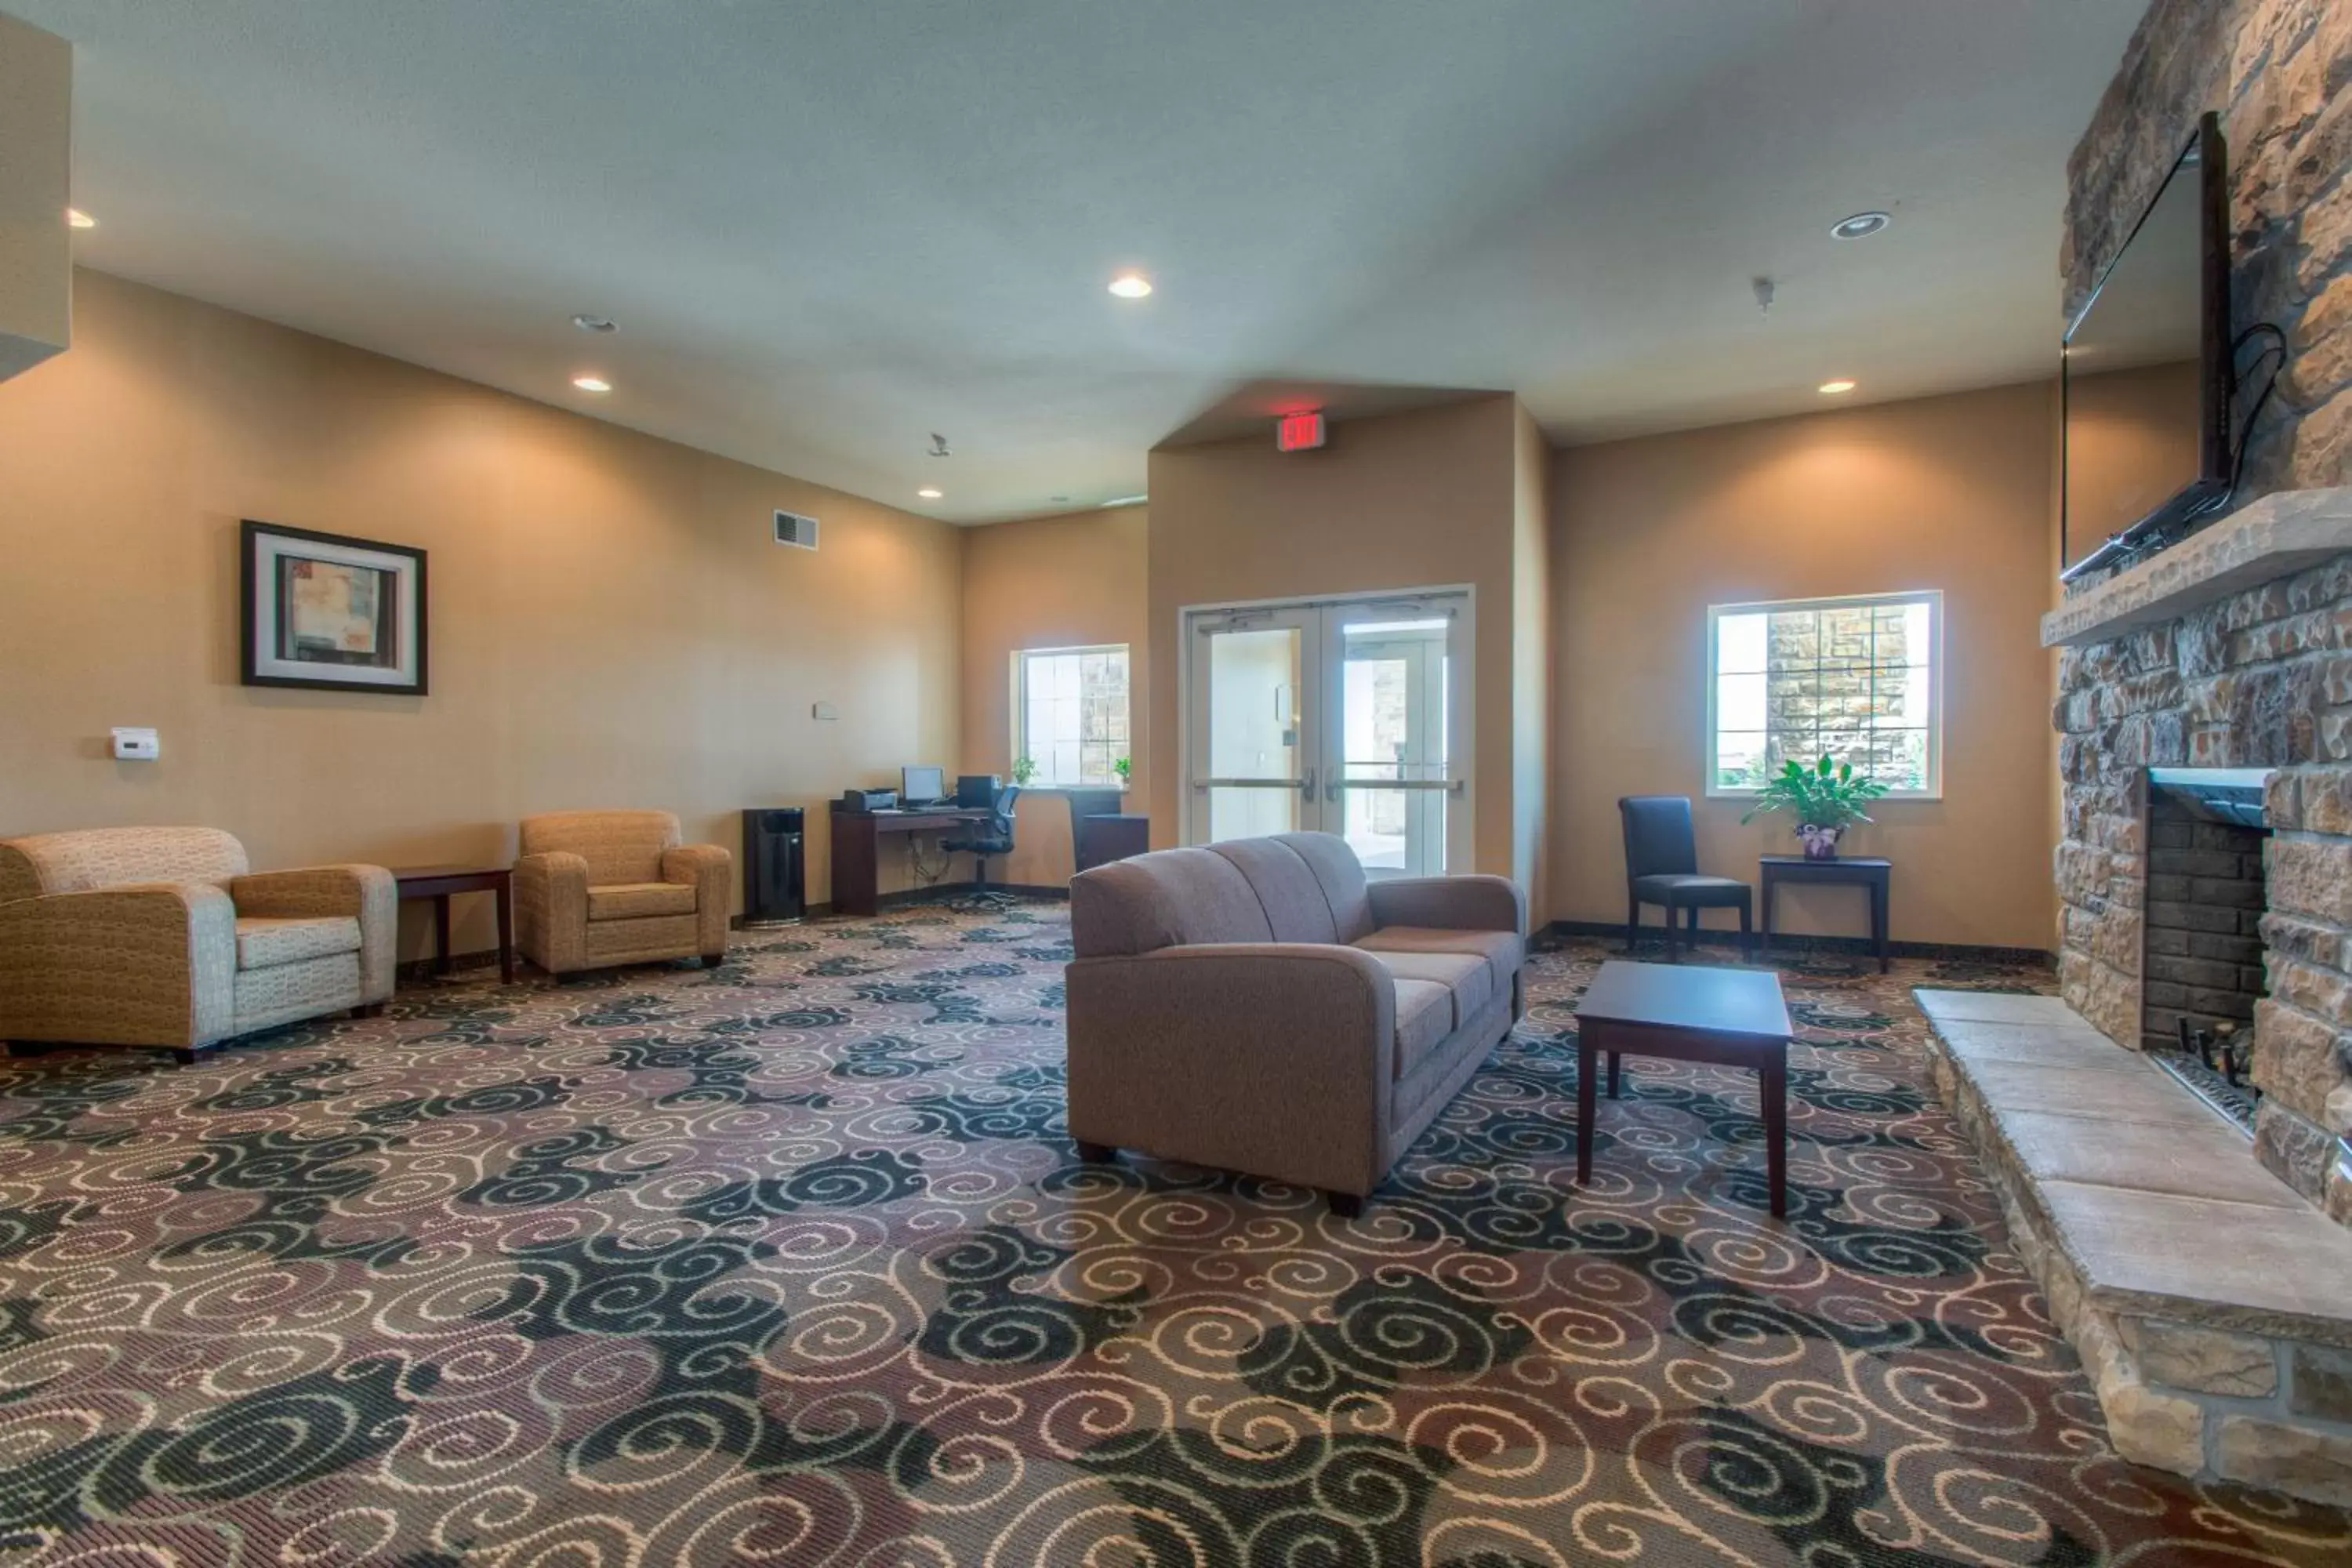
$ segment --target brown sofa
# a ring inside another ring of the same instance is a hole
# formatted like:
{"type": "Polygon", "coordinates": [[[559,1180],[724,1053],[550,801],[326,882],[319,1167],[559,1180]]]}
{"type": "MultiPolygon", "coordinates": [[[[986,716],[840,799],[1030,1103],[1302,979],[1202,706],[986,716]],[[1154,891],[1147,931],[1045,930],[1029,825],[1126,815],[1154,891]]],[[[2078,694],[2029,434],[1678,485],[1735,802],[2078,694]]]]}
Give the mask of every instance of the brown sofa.
{"type": "Polygon", "coordinates": [[[1126,1149],[1326,1190],[1336,1212],[1351,1215],[1522,1016],[1525,901],[1510,880],[1487,875],[1369,881],[1351,849],[1337,836],[1300,833],[1162,851],[1084,871],[1070,883],[1075,961],[1067,968],[1068,1129],[1089,1160],[1126,1149]]]}

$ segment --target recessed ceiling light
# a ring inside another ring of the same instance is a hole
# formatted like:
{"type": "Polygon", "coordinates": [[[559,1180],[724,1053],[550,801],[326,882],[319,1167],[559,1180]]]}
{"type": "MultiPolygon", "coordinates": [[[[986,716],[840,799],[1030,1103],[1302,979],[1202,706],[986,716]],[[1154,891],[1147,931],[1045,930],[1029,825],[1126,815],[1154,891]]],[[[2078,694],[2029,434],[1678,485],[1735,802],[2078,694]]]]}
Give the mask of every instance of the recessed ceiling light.
{"type": "Polygon", "coordinates": [[[596,333],[610,333],[617,331],[617,323],[609,318],[588,313],[579,313],[572,316],[571,320],[573,325],[583,331],[596,333]]]}
{"type": "Polygon", "coordinates": [[[68,207],[67,211],[67,220],[70,227],[78,229],[89,229],[97,226],[97,220],[89,215],[79,209],[68,207]]]}
{"type": "Polygon", "coordinates": [[[943,499],[943,490],[934,487],[925,487],[919,489],[917,493],[920,499],[930,500],[943,499]]]}
{"type": "Polygon", "coordinates": [[[584,374],[572,377],[572,384],[577,389],[594,394],[608,393],[612,388],[610,382],[594,375],[584,374]]]}
{"type": "Polygon", "coordinates": [[[1131,300],[1139,300],[1153,293],[1153,284],[1141,273],[1130,270],[1116,276],[1108,285],[1108,291],[1118,298],[1131,300]]]}
{"type": "Polygon", "coordinates": [[[1837,379],[1823,383],[1818,387],[1819,392],[1825,395],[1838,395],[1851,392],[1855,389],[1857,383],[1849,379],[1837,379]]]}
{"type": "Polygon", "coordinates": [[[1864,211],[1852,216],[1833,225],[1831,230],[1832,237],[1842,239],[1851,239],[1867,237],[1880,232],[1891,224],[1891,215],[1882,211],[1864,211]]]}

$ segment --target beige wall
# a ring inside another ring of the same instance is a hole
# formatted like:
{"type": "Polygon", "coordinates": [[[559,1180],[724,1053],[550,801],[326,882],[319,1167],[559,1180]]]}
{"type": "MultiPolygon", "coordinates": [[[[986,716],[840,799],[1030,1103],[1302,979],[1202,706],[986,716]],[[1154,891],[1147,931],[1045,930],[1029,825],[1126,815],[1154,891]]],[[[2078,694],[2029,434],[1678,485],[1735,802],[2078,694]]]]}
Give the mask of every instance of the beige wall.
{"type": "Polygon", "coordinates": [[[70,193],[72,49],[68,41],[0,13],[0,382],[65,349],[70,339],[71,241],[65,219],[70,193]]]}
{"type": "MultiPolygon", "coordinates": [[[[1012,658],[1016,650],[1122,643],[1129,647],[1131,759],[1134,782],[1125,809],[1150,812],[1147,718],[1150,658],[1146,599],[1148,514],[1139,507],[1085,511],[963,531],[961,663],[962,727],[961,771],[1012,776],[1012,658]]],[[[1060,886],[1075,871],[1068,806],[1058,794],[1028,794],[1017,808],[1016,849],[1008,864],[992,864],[991,879],[1028,886],[1060,886]]]]}
{"type": "MultiPolygon", "coordinates": [[[[798,804],[812,809],[812,898],[829,888],[823,802],[850,783],[894,781],[900,763],[957,756],[961,541],[950,527],[104,275],[82,273],[74,350],[0,386],[0,835],[103,824],[197,822],[233,830],[264,868],[327,859],[504,862],[523,813],[571,806],[663,806],[680,814],[688,835],[740,848],[739,807],[798,804]],[[236,668],[236,528],[241,517],[424,546],[430,552],[431,694],[424,698],[244,689],[236,668]],[[779,506],[820,516],[824,548],[813,553],[772,543],[769,514],[779,506]],[[160,726],[162,762],[117,764],[105,755],[109,726],[160,726]],[[837,721],[811,718],[819,700],[837,706],[837,721]]],[[[459,947],[488,944],[488,911],[467,909],[459,947]]]]}
{"type": "MultiPolygon", "coordinates": [[[[2048,789],[2050,658],[2038,646],[2038,616],[2051,604],[2051,387],[2040,384],[1573,448],[1557,454],[1552,477],[1555,675],[1551,885],[1555,918],[1622,922],[1625,910],[1618,796],[1642,792],[1694,796],[1702,869],[1754,879],[1759,852],[1794,852],[1785,817],[1740,826],[1741,803],[1703,797],[1706,610],[1708,605],[1937,587],[1945,593],[1944,799],[1881,803],[1846,847],[1895,859],[1892,931],[1895,939],[2051,948],[2054,931],[2048,789]]],[[[1861,931],[1860,894],[1825,888],[1787,893],[1780,924],[1789,931],[1861,931]]]]}
{"type": "Polygon", "coordinates": [[[1181,831],[1180,616],[1183,607],[1235,601],[1470,584],[1475,592],[1475,868],[1509,875],[1514,864],[1513,593],[1516,399],[1504,395],[1414,412],[1333,423],[1330,447],[1306,454],[1278,454],[1269,435],[1155,450],[1150,457],[1149,603],[1151,657],[1148,706],[1154,845],[1176,844],[1181,831]]]}

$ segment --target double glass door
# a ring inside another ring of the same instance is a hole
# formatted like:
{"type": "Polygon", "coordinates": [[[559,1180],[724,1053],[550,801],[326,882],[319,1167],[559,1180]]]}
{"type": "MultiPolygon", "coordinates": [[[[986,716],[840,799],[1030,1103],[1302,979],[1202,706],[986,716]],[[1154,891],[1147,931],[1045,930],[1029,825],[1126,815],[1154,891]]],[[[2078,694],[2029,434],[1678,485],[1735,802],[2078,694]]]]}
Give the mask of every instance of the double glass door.
{"type": "Polygon", "coordinates": [[[1373,878],[1438,874],[1469,865],[1468,710],[1470,610],[1466,594],[1448,593],[1192,612],[1188,618],[1188,767],[1185,842],[1197,843],[1305,829],[1344,836],[1373,878]]]}

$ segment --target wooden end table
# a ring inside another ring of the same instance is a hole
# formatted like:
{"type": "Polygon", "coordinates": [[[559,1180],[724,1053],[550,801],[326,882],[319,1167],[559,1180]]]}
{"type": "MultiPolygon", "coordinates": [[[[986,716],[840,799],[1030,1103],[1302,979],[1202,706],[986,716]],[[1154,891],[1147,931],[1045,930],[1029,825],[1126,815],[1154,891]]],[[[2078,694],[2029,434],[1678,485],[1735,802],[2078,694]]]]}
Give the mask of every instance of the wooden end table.
{"type": "Polygon", "coordinates": [[[1759,961],[1769,950],[1773,930],[1774,891],[1779,882],[1858,885],[1867,889],[1872,938],[1881,973],[1889,972],[1888,913],[1892,861],[1878,858],[1843,858],[1813,859],[1800,856],[1765,856],[1761,858],[1759,961]]]}
{"type": "Polygon", "coordinates": [[[1577,1006],[1579,1068],[1578,1184],[1590,1181],[1595,1129],[1598,1056],[1608,1052],[1609,1098],[1620,1098],[1622,1053],[1748,1068],[1759,1073],[1771,1215],[1785,1217],[1787,1195],[1787,1047],[1793,1034],[1777,975],[1764,971],[1609,961],[1577,1006]]]}
{"type": "Polygon", "coordinates": [[[512,984],[515,980],[510,868],[457,866],[429,866],[392,869],[401,900],[429,899],[435,901],[436,973],[447,973],[451,960],[451,931],[450,897],[460,893],[488,891],[495,896],[501,984],[512,984]]]}

